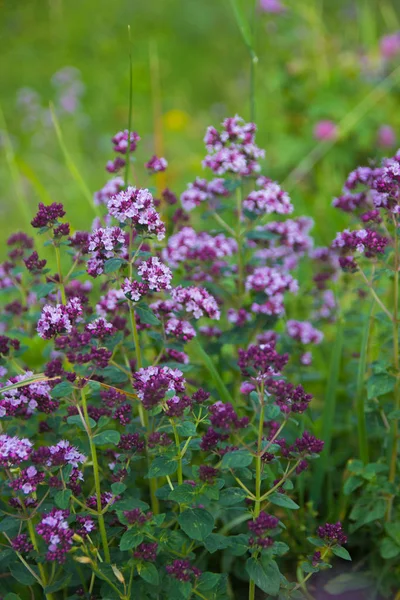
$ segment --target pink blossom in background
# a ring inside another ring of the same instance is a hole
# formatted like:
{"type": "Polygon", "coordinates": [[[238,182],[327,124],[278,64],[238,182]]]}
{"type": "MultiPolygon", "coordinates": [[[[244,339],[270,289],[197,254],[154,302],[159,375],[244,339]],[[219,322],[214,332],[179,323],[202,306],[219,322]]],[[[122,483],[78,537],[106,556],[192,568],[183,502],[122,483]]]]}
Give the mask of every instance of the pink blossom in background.
{"type": "Polygon", "coordinates": [[[394,129],[389,125],[382,125],[378,131],[378,144],[382,147],[386,148],[394,146],[396,143],[396,135],[394,129]]]}
{"type": "Polygon", "coordinates": [[[264,11],[270,13],[278,14],[282,13],[286,11],[286,7],[279,1],[281,0],[260,0],[260,8],[264,11]]]}
{"type": "Polygon", "coordinates": [[[396,33],[388,35],[382,37],[380,41],[380,50],[381,54],[384,59],[391,59],[400,54],[400,32],[396,32],[396,33]]]}
{"type": "Polygon", "coordinates": [[[320,141],[325,140],[332,140],[336,138],[338,133],[337,125],[333,121],[329,120],[320,120],[315,126],[313,132],[314,138],[320,141]]]}

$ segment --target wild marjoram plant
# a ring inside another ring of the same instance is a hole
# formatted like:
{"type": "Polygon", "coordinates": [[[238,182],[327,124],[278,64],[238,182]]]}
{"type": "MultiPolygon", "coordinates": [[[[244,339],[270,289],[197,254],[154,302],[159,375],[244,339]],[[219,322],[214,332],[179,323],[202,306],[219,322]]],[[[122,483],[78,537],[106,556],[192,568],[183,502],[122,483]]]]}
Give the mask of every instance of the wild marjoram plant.
{"type": "MultiPolygon", "coordinates": [[[[341,524],[324,524],[310,540],[316,552],[301,562],[300,579],[293,581],[294,567],[280,571],[290,546],[279,540],[298,505],[293,499],[293,482],[322,451],[324,443],[305,430],[302,417],[312,398],[301,385],[288,382],[284,372],[300,373],[312,362],[311,346],[322,341],[322,333],[307,321],[283,320],[285,296],[299,291],[292,273],[301,258],[309,253],[323,268],[316,276],[315,318],[329,319],[336,304],[325,284],[337,267],[328,249],[312,249],[310,218],[281,219],[294,211],[290,199],[278,184],[259,174],[263,152],[255,143],[255,125],[236,117],[226,119],[220,132],[210,126],[204,139],[208,153],[203,163],[217,178],[195,180],[181,196],[182,208],[173,208],[178,199],[167,188],[156,201],[149,190],[130,186],[129,160],[141,138],[133,131],[120,132],[112,139],[117,157],[106,165],[111,174],[124,169],[127,178],[115,177],[93,198],[104,216],[95,220],[91,231],[70,231],[62,204],[41,205],[31,224],[54,251],[57,272],[51,271],[35,249],[33,238],[18,232],[7,241],[11,251],[1,267],[1,288],[14,297],[4,306],[0,341],[2,386],[0,398],[1,433],[0,437],[2,570],[12,575],[1,582],[12,599],[24,584],[36,598],[170,599],[234,599],[229,572],[248,583],[248,590],[235,597],[254,599],[256,588],[279,599],[308,597],[306,583],[315,572],[328,567],[332,555],[350,560],[341,524]],[[190,212],[196,209],[219,229],[200,233],[189,225],[190,212]],[[272,329],[279,322],[280,335],[272,329]]],[[[387,244],[387,239],[369,231],[341,235],[334,245],[378,254],[387,244]]],[[[393,425],[390,483],[393,487],[396,467],[397,426],[393,425]]],[[[147,164],[150,174],[165,170],[167,162],[155,156],[147,164]]],[[[392,201],[379,189],[382,206],[396,225],[392,201]]],[[[391,495],[387,495],[388,522],[393,510],[391,495]]],[[[341,264],[355,269],[354,260],[340,258],[341,264]]],[[[384,306],[394,324],[398,319],[384,306]]]]}

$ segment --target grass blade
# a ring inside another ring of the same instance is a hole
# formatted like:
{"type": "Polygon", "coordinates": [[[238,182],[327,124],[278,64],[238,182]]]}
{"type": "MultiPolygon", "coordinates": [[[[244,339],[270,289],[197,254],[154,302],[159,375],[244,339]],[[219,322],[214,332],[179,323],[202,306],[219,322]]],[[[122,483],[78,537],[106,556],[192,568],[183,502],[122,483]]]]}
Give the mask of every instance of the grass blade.
{"type": "Polygon", "coordinates": [[[29,227],[31,219],[25,195],[23,189],[19,172],[16,158],[2,109],[0,108],[0,129],[3,134],[3,143],[5,151],[6,159],[12,178],[16,196],[20,209],[21,213],[26,221],[26,223],[29,227]]]}
{"type": "Polygon", "coordinates": [[[70,154],[65,144],[61,128],[57,117],[55,113],[54,106],[50,103],[50,108],[52,120],[59,144],[65,159],[66,165],[72,176],[80,188],[83,195],[88,202],[90,206],[95,213],[97,217],[101,216],[99,211],[93,200],[93,197],[89,189],[75,164],[72,159],[70,154]]]}
{"type": "Polygon", "coordinates": [[[195,349],[198,356],[210,374],[214,384],[224,402],[228,402],[233,403],[233,399],[215,367],[213,361],[203,348],[201,344],[196,337],[192,340],[192,345],[195,349]]]}
{"type": "Polygon", "coordinates": [[[311,499],[316,507],[321,501],[321,494],[322,488],[329,464],[334,421],[336,409],[337,391],[338,386],[343,345],[343,324],[342,317],[338,317],[336,332],[336,338],[333,346],[329,368],[329,374],[322,417],[322,425],[320,435],[325,442],[324,449],[317,464],[311,490],[311,499]]]}

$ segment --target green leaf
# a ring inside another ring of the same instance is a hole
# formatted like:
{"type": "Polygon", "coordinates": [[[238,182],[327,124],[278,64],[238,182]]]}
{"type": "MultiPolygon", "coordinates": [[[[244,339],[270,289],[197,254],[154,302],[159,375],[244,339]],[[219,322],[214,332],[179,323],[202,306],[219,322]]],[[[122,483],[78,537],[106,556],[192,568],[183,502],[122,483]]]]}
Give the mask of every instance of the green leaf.
{"type": "Polygon", "coordinates": [[[66,575],[57,581],[45,587],[44,590],[45,594],[50,594],[54,592],[58,591],[66,587],[69,582],[71,578],[71,574],[66,574],[66,575]]]}
{"type": "Polygon", "coordinates": [[[127,487],[124,483],[120,482],[116,482],[111,485],[111,489],[113,494],[116,495],[122,494],[127,488],[127,487]]]}
{"type": "Polygon", "coordinates": [[[148,475],[149,478],[156,478],[162,476],[169,476],[175,473],[177,469],[178,465],[176,458],[157,457],[152,463],[149,470],[148,475]]]}
{"type": "Polygon", "coordinates": [[[69,382],[67,381],[63,381],[55,386],[51,391],[51,397],[54,398],[60,398],[68,396],[72,393],[74,389],[73,385],[69,382]]]}
{"type": "Polygon", "coordinates": [[[214,362],[207,352],[203,348],[197,336],[192,340],[191,344],[194,348],[195,352],[197,353],[205,367],[208,371],[217,390],[224,402],[233,403],[233,399],[215,366],[214,362]]]}
{"type": "Polygon", "coordinates": [[[195,489],[189,484],[184,483],[184,484],[179,485],[172,490],[169,495],[168,498],[180,504],[186,503],[187,504],[191,503],[195,494],[195,489]]]}
{"type": "Polygon", "coordinates": [[[126,261],[120,258],[115,257],[109,259],[105,261],[104,266],[104,272],[105,274],[109,274],[115,272],[120,269],[120,267],[124,264],[126,264],[126,261]]]}
{"type": "Polygon", "coordinates": [[[343,490],[345,495],[349,495],[354,491],[360,487],[364,482],[363,478],[359,476],[350,476],[346,481],[344,485],[343,490]]]}
{"type": "Polygon", "coordinates": [[[144,562],[137,566],[139,576],[143,579],[148,583],[152,585],[159,585],[159,576],[158,571],[155,565],[149,562],[144,562]]]}
{"type": "Polygon", "coordinates": [[[332,595],[341,595],[346,592],[357,590],[365,589],[371,586],[372,582],[369,578],[364,575],[355,573],[349,573],[340,575],[330,580],[324,587],[327,592],[332,595]]]}
{"type": "MultiPolygon", "coordinates": [[[[31,585],[37,582],[36,581],[35,577],[30,573],[22,563],[15,563],[9,567],[10,572],[15,580],[24,585],[31,585]]],[[[30,564],[32,570],[35,572],[38,570],[30,564]]]]}
{"type": "Polygon", "coordinates": [[[36,295],[38,299],[40,299],[47,296],[51,293],[53,293],[56,289],[56,287],[54,283],[42,283],[44,284],[40,284],[32,286],[32,290],[36,295]]]}
{"type": "Polygon", "coordinates": [[[200,592],[202,593],[206,591],[210,591],[218,585],[221,575],[216,573],[208,572],[203,572],[197,581],[197,586],[200,592]]]}
{"type": "Polygon", "coordinates": [[[253,460],[253,456],[250,452],[243,450],[238,450],[226,453],[223,457],[221,464],[221,469],[240,468],[246,467],[251,464],[253,460]]]}
{"type": "Polygon", "coordinates": [[[201,541],[204,541],[212,531],[214,527],[214,516],[204,509],[196,508],[194,509],[188,509],[181,513],[178,518],[178,521],[182,529],[190,539],[201,541]]]}
{"type": "Polygon", "coordinates": [[[380,546],[380,553],[383,558],[388,560],[394,558],[400,554],[400,548],[391,538],[385,537],[380,546]]]}
{"type": "Polygon", "coordinates": [[[65,489],[60,491],[56,494],[54,499],[56,504],[59,508],[64,510],[68,507],[70,499],[72,495],[72,491],[69,489],[65,489]]]}
{"type": "Polygon", "coordinates": [[[119,443],[120,439],[120,433],[115,430],[106,430],[93,437],[93,443],[98,446],[109,444],[115,445],[115,446],[119,443]]]}
{"type": "Polygon", "coordinates": [[[21,597],[18,595],[12,592],[9,593],[8,592],[4,598],[4,600],[21,600],[21,597]]]}
{"type": "Polygon", "coordinates": [[[142,324],[155,325],[160,325],[161,323],[160,321],[149,307],[143,303],[135,305],[135,312],[138,316],[142,324]]]}
{"type": "Polygon", "coordinates": [[[332,548],[332,552],[337,556],[345,560],[350,561],[352,560],[350,555],[348,551],[344,547],[337,545],[332,548]]]}
{"type": "Polygon", "coordinates": [[[125,373],[121,371],[116,367],[110,365],[102,369],[98,369],[98,374],[106,378],[110,382],[115,384],[118,383],[125,383],[129,378],[125,373]]]}
{"type": "Polygon", "coordinates": [[[272,548],[273,553],[278,556],[282,556],[287,553],[290,549],[288,545],[287,544],[283,542],[275,541],[272,548]]]}
{"type": "Polygon", "coordinates": [[[247,553],[249,544],[248,540],[248,536],[244,534],[239,534],[234,536],[229,536],[229,542],[230,554],[237,556],[242,556],[247,553]]]}
{"type": "Polygon", "coordinates": [[[299,505],[297,504],[290,498],[284,494],[279,493],[275,492],[268,497],[269,501],[274,504],[288,509],[295,510],[299,509],[299,505]]]}
{"type": "Polygon", "coordinates": [[[190,421],[185,421],[179,424],[178,422],[177,428],[178,432],[181,437],[192,437],[196,435],[196,424],[190,421]]]}
{"type": "Polygon", "coordinates": [[[122,536],[120,542],[119,547],[121,551],[131,550],[129,549],[135,548],[143,541],[144,537],[142,533],[138,532],[133,529],[128,529],[122,536]]]}
{"type": "Polygon", "coordinates": [[[235,505],[241,502],[243,502],[247,495],[247,494],[243,489],[239,488],[227,488],[222,491],[220,495],[219,504],[226,507],[235,505]]]}
{"type": "MultiPolygon", "coordinates": [[[[67,418],[67,423],[71,425],[75,425],[76,426],[83,431],[86,431],[85,426],[81,419],[80,415],[74,415],[67,418]]],[[[90,427],[93,428],[96,426],[96,421],[89,417],[88,420],[90,427]]]]}
{"type": "Polygon", "coordinates": [[[279,569],[275,561],[270,561],[263,563],[253,558],[249,558],[246,563],[246,570],[251,580],[253,580],[257,587],[258,587],[266,593],[272,596],[277,596],[279,592],[281,576],[280,575],[279,569]]]}
{"type": "Polygon", "coordinates": [[[394,390],[396,378],[391,375],[387,373],[378,373],[380,374],[375,374],[370,377],[367,382],[367,386],[368,398],[369,400],[383,395],[394,390]]]}
{"type": "Polygon", "coordinates": [[[218,550],[222,550],[227,548],[231,545],[230,538],[221,534],[212,533],[206,537],[204,541],[204,545],[208,552],[212,554],[218,550]]]}

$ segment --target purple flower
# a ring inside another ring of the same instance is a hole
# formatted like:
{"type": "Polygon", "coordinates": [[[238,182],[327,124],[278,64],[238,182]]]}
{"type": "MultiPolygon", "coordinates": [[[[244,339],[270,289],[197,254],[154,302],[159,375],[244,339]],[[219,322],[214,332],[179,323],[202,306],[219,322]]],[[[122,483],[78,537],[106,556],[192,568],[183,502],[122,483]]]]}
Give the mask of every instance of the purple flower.
{"type": "Polygon", "coordinates": [[[33,546],[31,542],[29,540],[27,535],[25,534],[20,534],[11,540],[11,544],[12,548],[15,552],[22,553],[20,554],[29,552],[33,550],[33,546]]]}
{"type": "Polygon", "coordinates": [[[310,322],[304,321],[288,320],[286,324],[286,331],[288,336],[302,344],[314,344],[316,345],[322,342],[324,336],[322,332],[314,328],[310,322]]]}
{"type": "Polygon", "coordinates": [[[176,579],[180,581],[187,582],[191,580],[192,577],[197,578],[201,575],[201,571],[197,568],[191,565],[191,563],[187,560],[179,559],[175,559],[171,565],[166,565],[166,569],[167,573],[176,579]]]}
{"type": "Polygon", "coordinates": [[[74,467],[78,467],[78,466],[86,461],[86,456],[81,453],[77,448],[73,446],[66,440],[62,440],[55,445],[48,447],[49,453],[47,463],[46,461],[47,466],[64,466],[68,464],[74,467]]]}
{"type": "Polygon", "coordinates": [[[39,258],[38,254],[35,250],[29,257],[23,259],[26,267],[30,272],[34,274],[38,274],[42,271],[45,266],[47,262],[45,259],[41,260],[39,258]]]}
{"type": "Polygon", "coordinates": [[[331,524],[327,523],[323,526],[318,527],[317,532],[318,536],[322,539],[329,544],[335,544],[342,545],[347,543],[347,536],[344,534],[341,522],[339,521],[335,524],[331,524]]]}
{"type": "Polygon", "coordinates": [[[286,7],[279,1],[281,0],[259,0],[260,8],[264,11],[268,13],[276,14],[280,14],[286,11],[286,7]]]}
{"type": "Polygon", "coordinates": [[[153,257],[141,263],[138,269],[139,274],[150,290],[158,292],[162,290],[170,289],[171,287],[170,283],[172,279],[172,273],[170,269],[160,261],[160,259],[156,257],[153,257]]]}
{"type": "Polygon", "coordinates": [[[118,449],[131,452],[135,451],[137,452],[141,452],[145,449],[145,445],[144,441],[140,439],[139,433],[134,433],[132,434],[122,434],[118,445],[118,449]]]}
{"type": "Polygon", "coordinates": [[[196,336],[196,332],[192,325],[187,321],[179,319],[175,317],[171,317],[165,324],[165,335],[173,337],[185,341],[189,341],[196,336]]]}
{"type": "Polygon", "coordinates": [[[94,195],[94,204],[98,206],[99,205],[107,205],[108,201],[115,195],[123,189],[124,185],[124,181],[121,177],[117,177],[110,180],[105,184],[101,190],[97,191],[94,195]]]}
{"type": "Polygon", "coordinates": [[[205,232],[197,233],[192,227],[183,227],[179,232],[171,236],[168,241],[167,247],[163,249],[162,254],[163,259],[173,268],[177,268],[180,263],[188,261],[198,261],[200,262],[213,261],[231,256],[237,252],[237,242],[232,238],[228,238],[224,235],[220,234],[213,236],[205,232]]]}
{"type": "Polygon", "coordinates": [[[73,530],[69,526],[67,520],[69,514],[69,510],[61,510],[53,508],[48,515],[43,515],[42,519],[35,529],[48,545],[48,550],[45,557],[49,561],[56,561],[59,563],[64,563],[66,559],[66,555],[72,545],[73,530]]]}
{"type": "MultiPolygon", "coordinates": [[[[123,131],[119,132],[112,138],[112,142],[114,146],[113,150],[118,153],[126,154],[128,149],[128,129],[123,131]]],[[[132,131],[129,134],[130,148],[130,152],[134,152],[137,146],[137,142],[141,139],[139,135],[136,132],[132,131]]]]}
{"type": "Polygon", "coordinates": [[[238,429],[248,426],[249,421],[248,417],[239,418],[233,408],[232,404],[219,401],[209,407],[210,418],[211,424],[215,427],[227,430],[238,429]]]}
{"type": "Polygon", "coordinates": [[[17,436],[11,437],[3,433],[0,437],[0,464],[5,467],[14,466],[28,459],[32,451],[32,444],[27,438],[18,438],[17,436]]]}
{"type": "Polygon", "coordinates": [[[126,191],[121,191],[110,199],[107,205],[109,214],[124,224],[129,219],[135,227],[141,232],[151,235],[157,235],[158,240],[162,240],[165,236],[165,227],[155,209],[152,194],[146,189],[140,189],[133,187],[128,187],[126,191]]]}
{"type": "Polygon", "coordinates": [[[254,376],[257,380],[261,380],[276,374],[280,373],[288,361],[288,354],[281,355],[276,351],[274,342],[269,344],[250,345],[247,350],[241,349],[238,352],[239,356],[238,365],[245,377],[254,376]]]}
{"type": "MultiPolygon", "coordinates": [[[[389,242],[389,239],[370,229],[362,229],[353,231],[348,230],[338,233],[332,244],[332,248],[336,248],[340,250],[342,254],[348,252],[357,252],[365,255],[368,259],[384,252],[386,247],[389,242]]],[[[357,266],[352,257],[349,260],[344,261],[340,259],[339,260],[341,267],[345,269],[352,269],[357,266]]]]}
{"type": "Polygon", "coordinates": [[[380,51],[383,58],[388,60],[393,58],[400,53],[400,33],[396,31],[396,33],[388,35],[383,36],[380,41],[380,51]]]}
{"type": "Polygon", "coordinates": [[[30,467],[21,470],[16,478],[9,482],[10,487],[14,490],[20,490],[27,495],[32,493],[36,491],[37,487],[43,480],[45,476],[45,473],[37,471],[36,467],[32,466],[28,466],[30,467]]]}
{"type": "Polygon", "coordinates": [[[337,138],[338,134],[338,130],[337,125],[333,122],[329,120],[321,120],[315,125],[313,133],[316,140],[322,141],[329,140],[333,140],[337,138]]]}
{"type": "Polygon", "coordinates": [[[91,517],[78,515],[76,519],[78,526],[76,533],[83,538],[87,537],[90,533],[96,530],[96,526],[95,523],[91,517]]]}
{"type": "Polygon", "coordinates": [[[212,484],[219,473],[218,469],[215,469],[214,467],[207,465],[200,465],[199,470],[199,479],[204,482],[206,482],[212,484]]]}
{"type": "Polygon", "coordinates": [[[287,193],[281,189],[279,185],[271,180],[264,177],[262,177],[257,180],[257,184],[261,186],[262,190],[252,191],[243,202],[243,209],[254,214],[259,215],[275,213],[276,214],[289,214],[293,212],[293,206],[287,193]]]}
{"type": "MultiPolygon", "coordinates": [[[[17,415],[22,416],[28,416],[36,410],[49,414],[55,410],[58,406],[58,402],[52,399],[50,394],[51,390],[50,385],[45,381],[41,382],[36,382],[7,391],[1,394],[0,403],[0,417],[17,415]]],[[[33,376],[33,372],[27,371],[24,373],[16,376],[7,381],[5,385],[9,385],[24,381],[33,376]]]]}
{"type": "Polygon", "coordinates": [[[133,386],[137,393],[144,407],[149,410],[163,400],[168,391],[172,391],[176,393],[183,393],[185,390],[185,380],[181,371],[167,367],[151,367],[143,368],[133,374],[133,386]]]}
{"type": "MultiPolygon", "coordinates": [[[[377,135],[378,143],[381,147],[386,148],[393,147],[396,143],[396,134],[393,128],[389,125],[382,125],[379,129],[377,135]]],[[[400,36],[399,41],[400,43],[400,36]]],[[[400,45],[399,48],[400,50],[400,45]]]]}
{"type": "Polygon", "coordinates": [[[158,543],[156,542],[152,543],[148,543],[142,542],[136,549],[134,552],[134,558],[145,561],[151,562],[155,562],[157,555],[158,543]]]}
{"type": "Polygon", "coordinates": [[[220,196],[226,196],[230,193],[228,191],[224,186],[224,179],[220,178],[217,178],[209,182],[205,179],[197,178],[193,183],[189,183],[186,191],[181,194],[181,203],[184,210],[189,212],[204,202],[212,202],[220,196]]]}
{"type": "Polygon", "coordinates": [[[85,331],[90,332],[92,336],[102,339],[114,333],[115,329],[112,323],[110,323],[105,319],[103,317],[99,317],[86,325],[85,331]]]}
{"type": "Polygon", "coordinates": [[[198,319],[205,315],[212,319],[220,320],[220,312],[215,298],[208,293],[204,288],[194,287],[186,287],[178,286],[172,290],[171,295],[172,299],[178,304],[180,310],[184,310],[189,313],[193,314],[194,318],[198,319]]]}
{"type": "Polygon", "coordinates": [[[210,168],[216,175],[223,175],[226,173],[233,173],[243,176],[247,176],[259,172],[260,167],[257,161],[265,156],[264,151],[257,147],[255,143],[255,137],[256,127],[254,123],[245,123],[243,119],[236,115],[235,117],[225,119],[222,125],[222,132],[220,133],[213,127],[208,128],[204,139],[208,153],[203,162],[203,166],[210,168]]]}
{"type": "Polygon", "coordinates": [[[122,230],[118,227],[108,227],[106,228],[97,228],[89,237],[89,243],[88,250],[92,255],[88,262],[88,266],[87,269],[90,276],[95,277],[103,273],[104,268],[104,264],[106,260],[115,256],[119,256],[125,253],[126,255],[126,248],[124,248],[125,241],[125,236],[122,230]]]}
{"type": "Polygon", "coordinates": [[[145,167],[149,170],[150,174],[154,174],[158,172],[162,172],[166,170],[168,164],[165,158],[160,157],[160,158],[155,155],[153,155],[151,159],[145,164],[145,167]]]}
{"type": "Polygon", "coordinates": [[[34,228],[51,227],[56,223],[58,219],[63,217],[65,214],[64,206],[60,203],[53,203],[47,206],[40,202],[38,206],[38,211],[31,223],[34,228]]]}
{"type": "Polygon", "coordinates": [[[312,395],[306,393],[300,384],[296,386],[283,380],[271,379],[266,380],[266,388],[269,394],[274,396],[276,403],[284,414],[288,414],[291,412],[299,414],[303,413],[307,409],[309,404],[312,399],[312,395]]]}
{"type": "Polygon", "coordinates": [[[58,304],[54,307],[49,305],[45,305],[37,325],[38,335],[44,339],[50,339],[62,333],[67,333],[71,332],[73,324],[82,313],[82,306],[79,298],[71,298],[67,303],[67,305],[58,304]]]}

